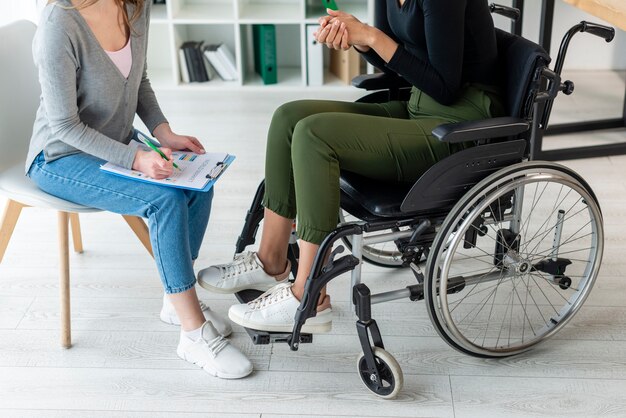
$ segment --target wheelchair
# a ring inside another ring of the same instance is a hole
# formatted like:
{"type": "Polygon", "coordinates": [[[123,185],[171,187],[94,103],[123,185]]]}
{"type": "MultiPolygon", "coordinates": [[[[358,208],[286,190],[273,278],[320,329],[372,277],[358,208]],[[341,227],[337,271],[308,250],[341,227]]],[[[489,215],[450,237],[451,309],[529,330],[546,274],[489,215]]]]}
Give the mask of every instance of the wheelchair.
{"type": "MultiPolygon", "coordinates": [[[[559,93],[572,94],[575,84],[560,77],[570,40],[577,32],[586,32],[612,41],[615,29],[583,21],[570,29],[563,39],[553,71],[548,66],[551,59],[538,44],[497,29],[499,81],[509,117],[441,125],[431,133],[442,142],[473,144],[436,163],[413,184],[379,182],[347,172],[340,174],[341,202],[338,227],[326,237],[317,253],[291,333],[277,333],[246,329],[255,344],[286,341],[292,350],[298,350],[299,344],[313,341],[311,335],[300,332],[305,320],[316,315],[316,304],[323,286],[342,273],[351,272],[352,300],[357,318],[356,326],[363,353],[357,362],[358,375],[369,390],[383,398],[395,398],[403,384],[402,370],[395,359],[386,351],[378,325],[372,317],[371,305],[399,299],[424,300],[431,320],[438,334],[454,349],[476,357],[495,358],[520,354],[557,333],[578,311],[591,290],[599,271],[603,252],[603,218],[597,198],[585,180],[573,170],[556,163],[532,160],[534,139],[546,129],[554,100],[559,93]],[[361,262],[411,271],[417,281],[405,288],[374,294],[361,280],[361,262]],[[341,241],[352,251],[340,257],[345,248],[341,241]]],[[[372,92],[358,101],[368,102],[409,99],[410,86],[399,76],[379,74],[355,77],[352,85],[372,92]]],[[[236,255],[253,243],[263,216],[262,199],[265,185],[261,182],[236,245],[236,255]]],[[[295,277],[297,269],[298,250],[295,235],[288,250],[295,277]]],[[[235,294],[242,304],[257,297],[262,292],[247,290],[235,294]]],[[[492,12],[515,18],[516,9],[492,5],[492,12]]]]}

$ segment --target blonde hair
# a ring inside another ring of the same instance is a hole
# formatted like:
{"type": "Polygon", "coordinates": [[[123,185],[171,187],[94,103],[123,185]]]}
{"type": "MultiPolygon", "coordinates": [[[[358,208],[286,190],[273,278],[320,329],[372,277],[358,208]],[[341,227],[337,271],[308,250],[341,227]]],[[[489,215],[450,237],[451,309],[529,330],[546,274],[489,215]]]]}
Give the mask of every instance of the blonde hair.
{"type": "MultiPolygon", "coordinates": [[[[123,11],[123,15],[126,26],[133,32],[132,24],[139,18],[141,14],[146,0],[114,0],[123,11]],[[128,16],[125,6],[127,4],[132,4],[134,8],[132,16],[128,16]]],[[[73,8],[79,10],[90,6],[98,2],[100,0],[83,0],[82,4],[78,6],[64,7],[67,8],[73,8]]],[[[55,3],[58,5],[57,0],[48,0],[48,4],[55,3]]]]}

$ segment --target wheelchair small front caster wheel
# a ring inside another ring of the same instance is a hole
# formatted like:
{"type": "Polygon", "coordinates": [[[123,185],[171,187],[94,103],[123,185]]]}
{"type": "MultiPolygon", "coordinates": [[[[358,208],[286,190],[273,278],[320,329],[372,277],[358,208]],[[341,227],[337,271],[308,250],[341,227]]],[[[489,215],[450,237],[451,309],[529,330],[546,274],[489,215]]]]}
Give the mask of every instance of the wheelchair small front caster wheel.
{"type": "Polygon", "coordinates": [[[566,276],[560,278],[558,284],[561,289],[565,290],[569,289],[572,284],[572,282],[571,278],[570,278],[566,276]]]}
{"type": "Polygon", "coordinates": [[[398,363],[394,357],[382,348],[374,347],[373,351],[380,381],[375,374],[369,372],[366,360],[363,353],[359,358],[357,364],[359,375],[362,381],[369,390],[378,396],[384,399],[391,399],[395,398],[402,388],[403,384],[403,373],[398,363]]]}

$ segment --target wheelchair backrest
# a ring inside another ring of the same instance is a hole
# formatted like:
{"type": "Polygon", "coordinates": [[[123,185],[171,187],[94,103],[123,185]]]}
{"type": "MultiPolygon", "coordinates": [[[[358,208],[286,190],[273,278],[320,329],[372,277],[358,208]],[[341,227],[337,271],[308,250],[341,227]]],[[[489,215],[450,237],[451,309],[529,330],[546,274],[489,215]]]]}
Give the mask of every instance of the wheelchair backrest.
{"type": "MultiPolygon", "coordinates": [[[[427,211],[437,208],[445,208],[454,205],[462,195],[481,180],[499,169],[522,161],[527,153],[529,131],[516,140],[496,141],[476,147],[465,149],[445,158],[429,168],[413,186],[401,204],[401,211],[405,213],[427,211]]],[[[550,58],[542,47],[524,38],[496,29],[496,34],[498,49],[498,81],[508,116],[531,120],[534,100],[541,87],[541,70],[549,64],[550,58]]]]}
{"type": "Polygon", "coordinates": [[[504,99],[506,110],[508,116],[530,119],[532,115],[532,107],[536,94],[540,87],[540,78],[538,71],[549,64],[551,58],[542,47],[531,41],[519,36],[501,30],[496,28],[496,35],[498,51],[498,73],[500,77],[499,82],[504,99]]]}

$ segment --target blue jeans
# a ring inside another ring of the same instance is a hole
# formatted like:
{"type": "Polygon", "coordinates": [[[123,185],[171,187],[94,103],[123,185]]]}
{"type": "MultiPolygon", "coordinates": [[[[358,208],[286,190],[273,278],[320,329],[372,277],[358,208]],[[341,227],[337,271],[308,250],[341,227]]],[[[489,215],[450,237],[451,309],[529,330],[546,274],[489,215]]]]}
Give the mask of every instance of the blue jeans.
{"type": "Polygon", "coordinates": [[[208,222],[213,194],[213,188],[208,192],[199,192],[155,185],[132,180],[105,173],[99,168],[105,161],[84,153],[74,154],[46,163],[42,152],[34,161],[28,174],[40,189],[54,196],[83,205],[125,215],[137,216],[148,219],[151,243],[156,264],[166,293],[178,293],[186,291],[194,287],[196,281],[192,263],[197,257],[208,222]]]}

